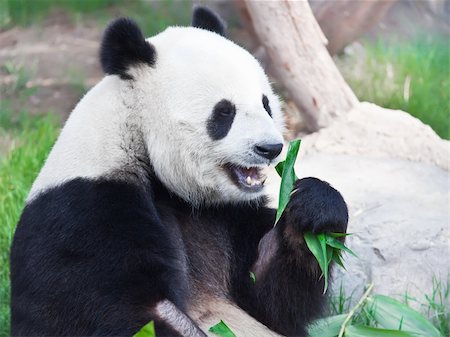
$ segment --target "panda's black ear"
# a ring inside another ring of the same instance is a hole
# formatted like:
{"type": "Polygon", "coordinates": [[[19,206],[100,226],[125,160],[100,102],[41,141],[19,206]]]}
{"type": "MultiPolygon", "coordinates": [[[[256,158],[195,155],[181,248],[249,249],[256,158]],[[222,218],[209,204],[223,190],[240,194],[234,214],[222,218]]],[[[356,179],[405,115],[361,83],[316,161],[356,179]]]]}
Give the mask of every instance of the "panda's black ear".
{"type": "Polygon", "coordinates": [[[118,18],[110,23],[104,33],[100,51],[100,59],[103,70],[106,74],[114,75],[118,75],[123,79],[133,79],[128,71],[131,66],[144,63],[153,66],[156,60],[156,52],[154,47],[146,41],[139,27],[133,20],[126,18],[118,18]]]}
{"type": "Polygon", "coordinates": [[[204,29],[218,34],[225,37],[226,35],[226,25],[224,21],[214,12],[208,8],[203,6],[196,6],[193,11],[192,26],[198,28],[204,29]]]}

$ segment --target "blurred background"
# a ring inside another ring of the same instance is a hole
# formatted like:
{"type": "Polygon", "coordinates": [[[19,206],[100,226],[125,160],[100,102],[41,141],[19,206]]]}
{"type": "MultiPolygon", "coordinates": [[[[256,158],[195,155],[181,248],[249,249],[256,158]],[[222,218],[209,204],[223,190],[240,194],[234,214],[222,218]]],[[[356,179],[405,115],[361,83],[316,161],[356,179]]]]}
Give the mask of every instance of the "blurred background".
{"type": "MultiPolygon", "coordinates": [[[[448,227],[449,223],[448,144],[450,137],[450,2],[442,0],[407,0],[339,1],[309,0],[315,17],[328,41],[327,47],[336,66],[359,100],[374,103],[381,107],[401,110],[418,119],[407,120],[390,110],[374,111],[363,115],[364,123],[355,119],[312,133],[284,80],[278,77],[276,68],[254,28],[242,1],[226,1],[202,2],[218,11],[228,23],[230,39],[247,49],[259,59],[274,82],[276,90],[283,99],[287,123],[286,139],[302,136],[307,140],[302,173],[327,177],[347,194],[353,218],[363,224],[354,231],[369,232],[374,236],[357,237],[350,241],[353,250],[363,250],[363,262],[350,262],[351,279],[346,281],[347,289],[356,288],[375,278],[381,289],[398,294],[406,289],[404,280],[426,268],[417,287],[427,287],[423,291],[437,292],[433,278],[444,296],[440,303],[437,325],[442,324],[443,333],[448,333],[449,284],[448,277],[448,227]],[[391,250],[397,241],[384,242],[386,237],[406,235],[411,232],[410,247],[391,250]],[[402,217],[407,212],[414,212],[422,206],[430,208],[427,214],[412,215],[406,223],[402,217]],[[416,147],[405,149],[416,136],[422,140],[416,147]],[[415,195],[418,199],[405,207],[405,198],[415,195]],[[398,269],[404,273],[404,279],[391,279],[398,269]],[[411,259],[406,262],[398,257],[406,250],[411,259]],[[372,143],[361,140],[372,131],[372,143]],[[355,191],[355,177],[359,178],[359,190],[355,191]],[[396,223],[406,225],[389,232],[396,223]],[[385,227],[372,228],[374,223],[383,223],[385,227]],[[369,175],[373,185],[365,185],[369,175]],[[433,196],[424,201],[423,194],[433,196]],[[388,135],[389,142],[379,139],[388,135]],[[321,157],[325,153],[335,157],[321,157]],[[411,188],[411,181],[419,182],[411,188]],[[382,208],[389,203],[390,210],[382,208]],[[329,177],[330,170],[337,173],[329,177]],[[425,242],[416,240],[419,235],[425,242]]],[[[103,0],[0,0],[0,304],[0,336],[8,336],[9,299],[8,256],[10,242],[28,190],[59,132],[61,126],[79,99],[103,77],[98,60],[99,41],[106,25],[114,16],[134,17],[148,37],[154,35],[171,25],[190,25],[192,1],[103,0]]],[[[374,109],[371,104],[363,109],[374,109]]]]}
{"type": "MultiPolygon", "coordinates": [[[[372,102],[384,107],[404,110],[431,126],[441,138],[450,139],[448,102],[450,89],[449,68],[450,2],[441,0],[410,1],[406,0],[361,1],[362,5],[354,1],[329,1],[311,0],[310,5],[329,42],[329,49],[344,77],[360,100],[372,102]]],[[[100,0],[0,0],[0,65],[2,105],[2,124],[6,116],[19,116],[21,112],[35,114],[52,112],[64,119],[85,91],[98,81],[102,76],[97,57],[99,40],[106,23],[116,16],[129,16],[137,20],[147,36],[152,36],[172,24],[185,25],[190,23],[191,1],[100,0]]],[[[228,21],[230,38],[265,61],[258,40],[240,9],[239,1],[215,1],[207,4],[216,9],[228,21]]],[[[296,121],[295,129],[302,130],[301,121],[296,121]]],[[[0,148],[8,147],[3,140],[0,148]]]]}

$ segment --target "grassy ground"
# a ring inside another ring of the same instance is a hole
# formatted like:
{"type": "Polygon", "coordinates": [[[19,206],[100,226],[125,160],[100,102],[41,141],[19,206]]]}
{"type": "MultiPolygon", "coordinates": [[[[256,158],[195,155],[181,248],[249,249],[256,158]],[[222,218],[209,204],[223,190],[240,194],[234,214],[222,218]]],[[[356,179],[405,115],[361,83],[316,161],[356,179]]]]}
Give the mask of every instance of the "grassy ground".
{"type": "Polygon", "coordinates": [[[24,204],[27,194],[58,134],[61,122],[57,117],[47,113],[33,116],[27,111],[17,108],[37,92],[38,88],[25,86],[31,75],[24,69],[18,67],[7,62],[4,66],[7,73],[18,75],[16,81],[7,85],[0,85],[0,219],[0,337],[9,336],[9,306],[10,298],[9,275],[9,251],[13,234],[24,204]]]}
{"type": "Polygon", "coordinates": [[[50,16],[57,11],[64,11],[72,22],[77,23],[81,23],[86,20],[95,21],[102,27],[114,17],[121,16],[129,16],[136,20],[142,29],[146,36],[151,36],[161,31],[169,25],[190,25],[192,2],[191,0],[178,1],[174,0],[156,1],[150,1],[132,0],[128,1],[118,0],[14,0],[0,0],[0,28],[9,28],[17,25],[22,26],[39,25],[50,16]]]}
{"type": "Polygon", "coordinates": [[[433,128],[442,138],[450,139],[450,45],[446,39],[437,37],[425,39],[419,36],[416,40],[391,43],[364,43],[364,52],[356,50],[355,54],[337,58],[337,63],[345,78],[361,100],[372,102],[387,108],[400,109],[408,112],[433,128]]]}
{"type": "MultiPolygon", "coordinates": [[[[424,294],[422,298],[411,297],[406,293],[397,299],[402,303],[417,310],[432,323],[437,330],[445,337],[450,336],[450,275],[446,275],[448,276],[443,278],[435,277],[432,280],[432,288],[430,294],[424,294]]],[[[354,297],[353,294],[345,294],[342,284],[339,292],[330,295],[330,307],[329,316],[345,314],[349,313],[353,308],[359,299],[354,297]]],[[[357,310],[351,320],[351,325],[363,325],[378,328],[380,327],[374,317],[376,308],[372,307],[369,303],[365,303],[361,308],[357,310]]]]}
{"type": "MultiPolygon", "coordinates": [[[[13,137],[14,141],[8,154],[2,156],[0,160],[0,274],[0,336],[4,337],[9,336],[9,249],[15,227],[24,204],[25,199],[30,188],[51,147],[55,140],[59,129],[59,124],[55,118],[49,115],[44,117],[24,118],[16,121],[11,129],[9,124],[7,130],[0,124],[0,138],[7,133],[13,137]]],[[[0,114],[4,112],[0,110],[0,114]]]]}

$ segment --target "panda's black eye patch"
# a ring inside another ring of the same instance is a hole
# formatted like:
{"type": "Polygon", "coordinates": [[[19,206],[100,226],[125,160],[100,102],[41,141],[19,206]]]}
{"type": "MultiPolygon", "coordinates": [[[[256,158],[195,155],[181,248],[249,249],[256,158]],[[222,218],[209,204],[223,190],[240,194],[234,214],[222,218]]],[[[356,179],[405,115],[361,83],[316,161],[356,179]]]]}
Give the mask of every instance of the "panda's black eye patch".
{"type": "Polygon", "coordinates": [[[269,101],[266,95],[263,95],[262,100],[263,105],[265,110],[266,110],[270,117],[271,116],[272,118],[272,114],[271,109],[269,103],[269,101]]]}
{"type": "Polygon", "coordinates": [[[236,114],[236,108],[234,104],[228,100],[223,99],[214,106],[213,111],[207,123],[207,131],[209,136],[214,140],[219,140],[225,137],[228,133],[231,128],[234,118],[236,114]]]}

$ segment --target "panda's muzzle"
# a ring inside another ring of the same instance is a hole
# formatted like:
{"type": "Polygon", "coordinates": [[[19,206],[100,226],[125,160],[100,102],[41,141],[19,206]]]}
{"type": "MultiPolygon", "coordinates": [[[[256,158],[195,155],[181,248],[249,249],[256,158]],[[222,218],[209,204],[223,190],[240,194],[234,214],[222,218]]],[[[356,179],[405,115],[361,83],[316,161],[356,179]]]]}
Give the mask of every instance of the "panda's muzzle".
{"type": "Polygon", "coordinates": [[[252,192],[258,192],[262,190],[264,183],[267,177],[261,173],[261,167],[246,167],[230,164],[226,164],[224,167],[229,176],[231,180],[236,186],[245,191],[252,192]]]}

